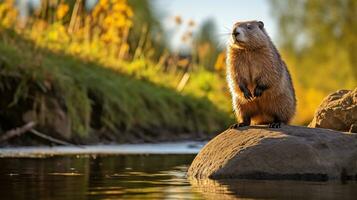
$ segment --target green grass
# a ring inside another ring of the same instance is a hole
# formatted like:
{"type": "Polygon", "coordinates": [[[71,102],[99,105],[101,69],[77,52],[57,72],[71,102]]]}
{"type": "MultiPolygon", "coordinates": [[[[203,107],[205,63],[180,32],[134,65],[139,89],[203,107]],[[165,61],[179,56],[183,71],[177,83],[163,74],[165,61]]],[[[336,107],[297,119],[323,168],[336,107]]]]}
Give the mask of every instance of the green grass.
{"type": "Polygon", "coordinates": [[[0,108],[0,115],[6,110],[11,110],[13,106],[18,105],[22,102],[31,102],[26,108],[36,105],[39,95],[48,98],[55,98],[59,102],[64,102],[63,106],[69,117],[72,125],[72,131],[71,138],[86,138],[99,129],[107,134],[111,134],[119,141],[125,141],[125,137],[131,134],[154,136],[159,133],[167,133],[173,135],[180,133],[203,134],[212,134],[225,128],[231,122],[231,118],[224,112],[217,108],[206,98],[180,94],[168,88],[163,87],[144,80],[139,80],[134,78],[106,68],[94,62],[85,61],[74,57],[38,48],[34,45],[13,32],[0,29],[0,62],[2,66],[0,70],[0,94],[8,88],[13,88],[12,100],[7,107],[0,108]]]}

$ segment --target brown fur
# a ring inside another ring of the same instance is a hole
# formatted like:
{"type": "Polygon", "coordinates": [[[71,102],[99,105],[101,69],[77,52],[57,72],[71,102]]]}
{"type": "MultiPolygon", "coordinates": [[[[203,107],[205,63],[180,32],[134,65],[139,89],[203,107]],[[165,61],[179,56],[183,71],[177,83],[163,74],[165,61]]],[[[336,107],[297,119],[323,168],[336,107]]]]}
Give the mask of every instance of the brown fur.
{"type": "Polygon", "coordinates": [[[245,118],[249,118],[252,124],[267,124],[277,122],[289,123],[295,113],[296,105],[295,93],[289,72],[284,62],[281,58],[279,53],[271,41],[264,28],[262,22],[254,21],[236,23],[234,28],[241,27],[239,30],[244,31],[244,41],[240,41],[233,36],[227,51],[227,79],[232,96],[233,106],[238,122],[243,122],[245,118]],[[240,87],[240,84],[246,85],[246,87],[253,96],[255,90],[258,84],[268,87],[260,96],[254,97],[250,100],[244,97],[244,93],[240,87]],[[250,26],[248,31],[247,26],[250,26]]]}

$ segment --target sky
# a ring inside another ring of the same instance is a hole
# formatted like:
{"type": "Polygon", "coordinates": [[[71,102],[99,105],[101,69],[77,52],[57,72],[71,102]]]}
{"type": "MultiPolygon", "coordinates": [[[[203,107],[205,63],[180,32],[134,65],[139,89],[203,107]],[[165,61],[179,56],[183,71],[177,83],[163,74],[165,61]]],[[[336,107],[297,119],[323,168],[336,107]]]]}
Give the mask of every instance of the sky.
{"type": "MultiPolygon", "coordinates": [[[[228,35],[224,35],[229,32],[234,23],[238,21],[249,20],[256,20],[263,21],[266,29],[268,33],[274,41],[275,35],[277,33],[276,24],[273,18],[272,18],[268,0],[154,0],[154,6],[163,12],[163,24],[165,29],[170,31],[170,30],[174,29],[173,16],[181,16],[185,22],[191,19],[195,21],[199,26],[205,19],[210,18],[214,19],[217,27],[217,37],[220,41],[220,45],[225,45],[228,37],[228,35]]],[[[180,40],[184,28],[177,30],[173,37],[169,38],[172,46],[175,48],[179,47],[181,43],[180,40]]]]}

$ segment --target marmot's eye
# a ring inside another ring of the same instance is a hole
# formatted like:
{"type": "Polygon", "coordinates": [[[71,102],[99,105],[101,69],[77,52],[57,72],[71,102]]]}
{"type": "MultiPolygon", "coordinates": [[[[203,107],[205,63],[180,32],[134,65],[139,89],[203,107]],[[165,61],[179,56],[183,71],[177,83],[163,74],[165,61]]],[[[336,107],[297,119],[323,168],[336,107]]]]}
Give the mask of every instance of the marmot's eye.
{"type": "Polygon", "coordinates": [[[247,29],[250,30],[252,29],[251,25],[247,25],[247,29]]]}

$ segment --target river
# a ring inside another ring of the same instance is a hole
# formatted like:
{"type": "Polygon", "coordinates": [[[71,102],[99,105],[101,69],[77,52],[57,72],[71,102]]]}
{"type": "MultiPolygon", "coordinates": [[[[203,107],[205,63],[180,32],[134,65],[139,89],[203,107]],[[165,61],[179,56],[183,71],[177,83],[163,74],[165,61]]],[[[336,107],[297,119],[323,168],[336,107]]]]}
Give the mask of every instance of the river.
{"type": "Polygon", "coordinates": [[[0,199],[75,199],[79,200],[84,199],[357,199],[357,182],[342,183],[337,181],[331,182],[274,181],[224,180],[219,181],[190,179],[186,178],[186,172],[195,155],[204,143],[187,142],[189,143],[171,143],[136,145],[109,145],[74,147],[57,147],[53,148],[45,147],[39,147],[6,148],[0,149],[0,165],[0,199]]]}

